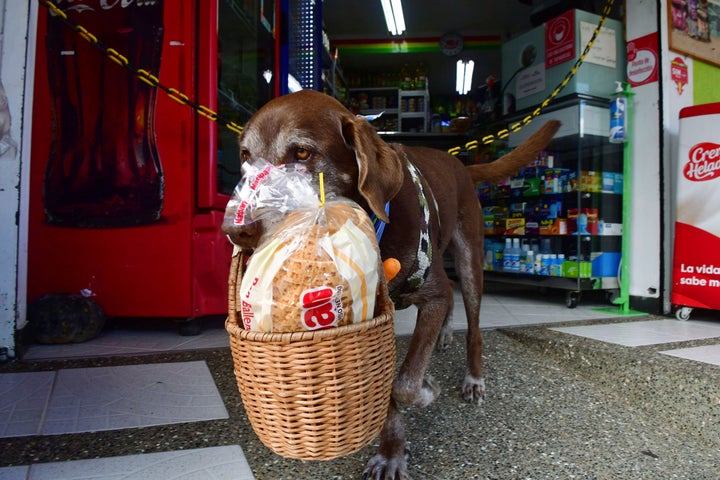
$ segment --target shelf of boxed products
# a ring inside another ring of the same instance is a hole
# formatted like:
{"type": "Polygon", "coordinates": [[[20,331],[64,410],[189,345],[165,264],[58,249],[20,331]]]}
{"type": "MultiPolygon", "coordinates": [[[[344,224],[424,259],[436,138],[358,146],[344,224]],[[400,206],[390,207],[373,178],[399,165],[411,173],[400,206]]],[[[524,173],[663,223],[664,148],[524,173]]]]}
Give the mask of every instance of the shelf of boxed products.
{"type": "Polygon", "coordinates": [[[377,130],[384,132],[427,132],[428,126],[429,93],[427,89],[421,90],[404,90],[394,87],[372,87],[370,88],[352,88],[348,90],[350,98],[350,108],[361,115],[374,116],[381,115],[380,117],[372,121],[377,130]]]}
{"type": "Polygon", "coordinates": [[[382,131],[392,132],[399,131],[399,121],[398,117],[399,111],[399,89],[396,87],[373,87],[369,88],[352,88],[348,90],[350,101],[350,109],[361,115],[372,116],[381,116],[371,121],[378,131],[382,131]]]}
{"type": "MultiPolygon", "coordinates": [[[[603,106],[590,112],[581,110],[589,107],[583,101],[568,106],[570,115],[561,109],[547,114],[563,120],[563,127],[546,151],[514,178],[495,186],[479,185],[478,195],[483,207],[485,233],[486,269],[493,280],[561,288],[574,292],[593,289],[617,290],[622,234],[622,157],[622,145],[610,144],[606,136],[608,119],[603,106]]],[[[540,119],[532,122],[537,128],[545,122],[540,119]]]]}

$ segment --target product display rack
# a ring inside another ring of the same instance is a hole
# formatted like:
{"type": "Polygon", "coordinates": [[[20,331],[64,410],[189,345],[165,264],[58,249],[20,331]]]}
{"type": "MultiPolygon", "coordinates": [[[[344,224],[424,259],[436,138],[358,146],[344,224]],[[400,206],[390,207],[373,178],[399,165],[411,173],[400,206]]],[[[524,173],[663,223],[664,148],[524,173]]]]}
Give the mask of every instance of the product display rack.
{"type": "Polygon", "coordinates": [[[404,132],[412,131],[423,132],[428,132],[429,93],[426,84],[426,88],[422,90],[399,90],[400,105],[399,120],[399,131],[404,132]]]}
{"type": "Polygon", "coordinates": [[[352,104],[358,108],[359,114],[375,116],[382,114],[382,116],[372,122],[380,132],[427,132],[428,128],[429,94],[427,88],[420,90],[405,90],[394,87],[373,87],[371,88],[352,88],[348,90],[352,104]]]}
{"type": "Polygon", "coordinates": [[[322,77],[323,91],[327,94],[337,99],[343,104],[347,103],[347,84],[342,69],[339,64],[337,48],[332,53],[327,46],[323,46],[323,66],[322,77]]]}
{"type": "MultiPolygon", "coordinates": [[[[482,204],[485,224],[485,267],[487,280],[566,290],[566,305],[572,309],[578,304],[582,291],[603,290],[611,301],[618,295],[619,282],[618,277],[622,243],[623,171],[623,145],[610,143],[608,139],[609,116],[608,101],[602,98],[576,97],[551,106],[529,124],[508,137],[508,147],[515,147],[537,130],[549,119],[558,119],[563,124],[555,137],[533,165],[520,172],[518,176],[498,186],[480,185],[478,193],[482,204]],[[510,245],[509,256],[504,254],[508,241],[510,245]]],[[[524,115],[508,118],[508,126],[520,121],[524,115]]]]}

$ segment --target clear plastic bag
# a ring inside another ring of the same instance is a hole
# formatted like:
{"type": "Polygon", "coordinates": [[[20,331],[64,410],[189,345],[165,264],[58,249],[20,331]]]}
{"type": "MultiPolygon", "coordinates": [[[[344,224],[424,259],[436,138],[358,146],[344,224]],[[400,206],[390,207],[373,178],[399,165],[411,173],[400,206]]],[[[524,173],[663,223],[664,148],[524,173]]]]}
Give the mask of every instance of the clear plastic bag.
{"type": "Polygon", "coordinates": [[[323,329],[361,322],[375,317],[379,282],[384,280],[378,245],[373,226],[367,213],[353,201],[344,198],[320,199],[318,186],[301,166],[265,167],[250,169],[226,210],[226,222],[232,221],[231,229],[257,220],[270,221],[272,227],[266,228],[263,238],[248,260],[237,294],[245,329],[268,332],[285,332],[323,329]]]}
{"type": "Polygon", "coordinates": [[[302,164],[293,163],[276,166],[262,160],[246,162],[242,166],[243,174],[241,180],[235,188],[231,197],[226,207],[222,230],[231,237],[243,227],[262,219],[269,224],[274,223],[292,211],[303,208],[308,208],[317,206],[319,202],[317,186],[314,182],[312,176],[302,164]]]}

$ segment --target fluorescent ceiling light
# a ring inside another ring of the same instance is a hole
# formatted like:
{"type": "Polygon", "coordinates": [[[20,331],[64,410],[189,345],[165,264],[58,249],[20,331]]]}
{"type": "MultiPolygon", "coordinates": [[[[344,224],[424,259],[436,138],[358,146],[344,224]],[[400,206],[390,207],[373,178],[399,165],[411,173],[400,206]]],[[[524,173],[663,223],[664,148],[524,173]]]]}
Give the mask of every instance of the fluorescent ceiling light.
{"type": "Polygon", "coordinates": [[[461,95],[465,95],[470,91],[474,66],[474,61],[470,60],[466,62],[461,60],[457,60],[456,81],[456,91],[461,95]]]}
{"type": "Polygon", "coordinates": [[[401,0],[381,0],[381,2],[388,30],[393,35],[400,35],[406,30],[401,0]]]}

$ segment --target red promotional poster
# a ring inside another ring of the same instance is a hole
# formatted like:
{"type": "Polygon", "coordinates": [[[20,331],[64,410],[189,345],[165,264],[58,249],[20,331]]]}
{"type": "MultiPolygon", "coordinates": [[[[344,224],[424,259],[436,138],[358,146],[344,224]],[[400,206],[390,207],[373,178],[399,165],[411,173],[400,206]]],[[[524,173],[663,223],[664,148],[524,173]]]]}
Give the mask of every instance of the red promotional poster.
{"type": "Polygon", "coordinates": [[[547,69],[568,61],[573,60],[575,56],[575,45],[574,10],[570,10],[565,13],[546,22],[545,37],[545,44],[546,54],[545,65],[547,69]]]}
{"type": "Polygon", "coordinates": [[[683,108],[680,112],[680,133],[677,172],[677,213],[675,227],[672,303],[677,306],[716,309],[720,308],[720,140],[714,127],[720,120],[720,102],[683,108]]]}
{"type": "Polygon", "coordinates": [[[627,77],[629,82],[632,87],[636,87],[658,81],[659,75],[658,35],[656,31],[651,34],[638,38],[627,43],[626,49],[627,67],[627,77]]]}

